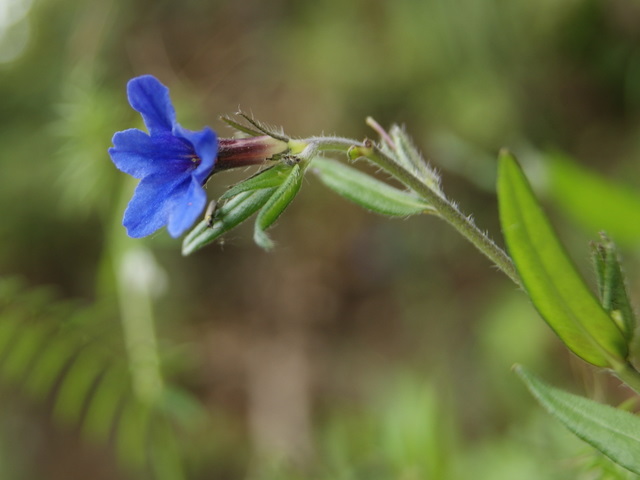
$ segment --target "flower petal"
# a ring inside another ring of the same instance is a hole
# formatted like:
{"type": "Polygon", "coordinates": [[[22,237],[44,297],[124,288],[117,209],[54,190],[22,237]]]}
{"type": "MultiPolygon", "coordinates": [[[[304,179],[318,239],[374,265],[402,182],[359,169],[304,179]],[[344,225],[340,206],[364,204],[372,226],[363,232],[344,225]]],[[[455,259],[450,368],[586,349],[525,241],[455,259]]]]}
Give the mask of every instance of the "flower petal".
{"type": "Polygon", "coordinates": [[[150,134],[155,135],[164,132],[170,132],[175,124],[175,111],[172,105],[169,94],[169,89],[161,83],[154,77],[150,75],[143,75],[130,80],[127,85],[127,92],[130,105],[141,114],[150,134]]]}
{"type": "Polygon", "coordinates": [[[192,145],[181,139],[169,134],[158,135],[153,137],[138,129],[129,129],[115,134],[112,140],[114,147],[109,149],[109,153],[114,163],[118,169],[136,178],[142,178],[149,175],[162,172],[167,173],[172,172],[176,175],[182,174],[193,166],[193,157],[196,153],[192,145]]]}
{"type": "Polygon", "coordinates": [[[206,193],[197,179],[192,177],[187,190],[181,195],[176,195],[172,198],[167,229],[170,235],[175,238],[179,236],[193,225],[204,209],[207,198],[206,193]]]}
{"type": "Polygon", "coordinates": [[[156,174],[143,178],[137,187],[124,215],[123,222],[129,236],[137,239],[149,235],[168,223],[171,213],[171,209],[175,207],[174,197],[183,198],[190,187],[191,177],[187,174],[177,177],[164,174],[156,174]]]}
{"type": "Polygon", "coordinates": [[[218,150],[218,141],[216,133],[208,127],[196,132],[187,129],[176,123],[173,128],[174,135],[187,141],[192,145],[195,151],[196,155],[200,158],[201,162],[193,174],[201,184],[206,178],[211,172],[214,166],[218,150]]]}

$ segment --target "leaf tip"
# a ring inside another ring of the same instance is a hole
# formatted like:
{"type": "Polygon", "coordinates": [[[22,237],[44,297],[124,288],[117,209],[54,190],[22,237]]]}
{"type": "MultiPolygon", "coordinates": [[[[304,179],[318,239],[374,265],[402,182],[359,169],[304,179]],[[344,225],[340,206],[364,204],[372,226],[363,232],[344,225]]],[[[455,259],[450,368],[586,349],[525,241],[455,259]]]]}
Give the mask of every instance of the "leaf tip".
{"type": "Polygon", "coordinates": [[[266,233],[262,229],[256,228],[254,231],[254,241],[259,247],[268,252],[274,248],[275,244],[266,233]]]}
{"type": "Polygon", "coordinates": [[[508,148],[504,147],[499,150],[498,155],[498,159],[500,163],[510,162],[516,162],[516,160],[515,156],[508,148]]]}

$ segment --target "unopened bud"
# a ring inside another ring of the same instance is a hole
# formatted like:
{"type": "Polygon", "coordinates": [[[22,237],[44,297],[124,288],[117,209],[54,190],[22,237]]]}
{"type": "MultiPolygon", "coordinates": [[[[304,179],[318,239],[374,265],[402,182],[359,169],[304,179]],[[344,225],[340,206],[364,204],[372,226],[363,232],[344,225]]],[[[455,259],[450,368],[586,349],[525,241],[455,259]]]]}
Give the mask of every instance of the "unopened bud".
{"type": "Polygon", "coordinates": [[[237,139],[219,139],[218,151],[217,158],[214,169],[216,171],[255,165],[259,165],[271,159],[275,156],[286,152],[289,148],[287,143],[267,135],[237,139]]]}

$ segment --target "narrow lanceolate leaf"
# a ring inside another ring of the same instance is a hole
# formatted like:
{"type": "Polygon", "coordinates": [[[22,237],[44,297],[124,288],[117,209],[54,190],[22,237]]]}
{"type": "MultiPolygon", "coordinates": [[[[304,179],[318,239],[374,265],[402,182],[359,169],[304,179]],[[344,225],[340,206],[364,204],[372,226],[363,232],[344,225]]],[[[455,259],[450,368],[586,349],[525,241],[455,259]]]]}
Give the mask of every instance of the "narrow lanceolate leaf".
{"type": "Polygon", "coordinates": [[[345,198],[371,211],[385,215],[406,217],[412,215],[424,213],[435,213],[433,207],[427,203],[417,198],[411,193],[394,188],[389,185],[361,172],[356,169],[333,160],[317,157],[313,160],[312,168],[324,184],[345,198]]]}
{"type": "Polygon", "coordinates": [[[212,242],[227,232],[241,223],[252,215],[265,204],[276,190],[276,187],[254,190],[241,193],[227,201],[214,213],[211,218],[206,218],[201,222],[185,237],[182,248],[182,254],[186,256],[212,242]]]}
{"type": "Polygon", "coordinates": [[[636,474],[640,474],[640,418],[626,411],[613,408],[579,396],[573,395],[545,384],[520,366],[516,366],[515,371],[525,383],[531,392],[547,411],[559,420],[571,431],[580,438],[594,447],[616,463],[636,474]]]}
{"type": "Polygon", "coordinates": [[[538,311],[569,349],[586,361],[596,366],[613,367],[624,363],[627,356],[627,344],[621,331],[591,293],[565,252],[542,209],[538,203],[522,171],[513,156],[503,152],[500,157],[498,184],[500,219],[507,246],[522,281],[524,287],[538,311]]]}
{"type": "Polygon", "coordinates": [[[259,172],[247,179],[235,185],[228,190],[220,197],[219,201],[226,200],[231,198],[241,193],[249,191],[280,186],[287,177],[291,169],[291,166],[283,164],[279,164],[259,172]]]}
{"type": "Polygon", "coordinates": [[[285,181],[273,193],[261,209],[256,219],[254,231],[254,242],[265,250],[267,250],[273,247],[273,243],[264,231],[273,224],[290,203],[298,192],[302,184],[303,174],[299,165],[294,165],[290,170],[289,174],[285,181]]]}
{"type": "Polygon", "coordinates": [[[409,171],[413,172],[416,176],[424,181],[433,191],[441,192],[439,175],[430,167],[413,143],[411,139],[404,129],[397,125],[393,125],[390,130],[390,135],[393,140],[397,157],[404,165],[409,167],[409,171]]]}
{"type": "Polygon", "coordinates": [[[619,326],[628,342],[630,342],[635,332],[636,320],[627,291],[623,272],[615,244],[605,235],[601,233],[601,242],[592,244],[592,256],[597,276],[599,293],[602,306],[619,326]]]}

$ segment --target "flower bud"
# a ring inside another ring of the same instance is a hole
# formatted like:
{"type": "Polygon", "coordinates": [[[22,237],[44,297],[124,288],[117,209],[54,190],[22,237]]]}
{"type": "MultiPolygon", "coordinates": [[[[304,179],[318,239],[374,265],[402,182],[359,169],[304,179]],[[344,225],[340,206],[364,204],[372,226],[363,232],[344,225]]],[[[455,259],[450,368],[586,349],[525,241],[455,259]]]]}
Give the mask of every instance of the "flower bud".
{"type": "Polygon", "coordinates": [[[277,155],[285,152],[290,148],[286,142],[267,135],[237,139],[219,139],[217,159],[215,164],[214,171],[217,171],[254,165],[259,165],[277,155]]]}

